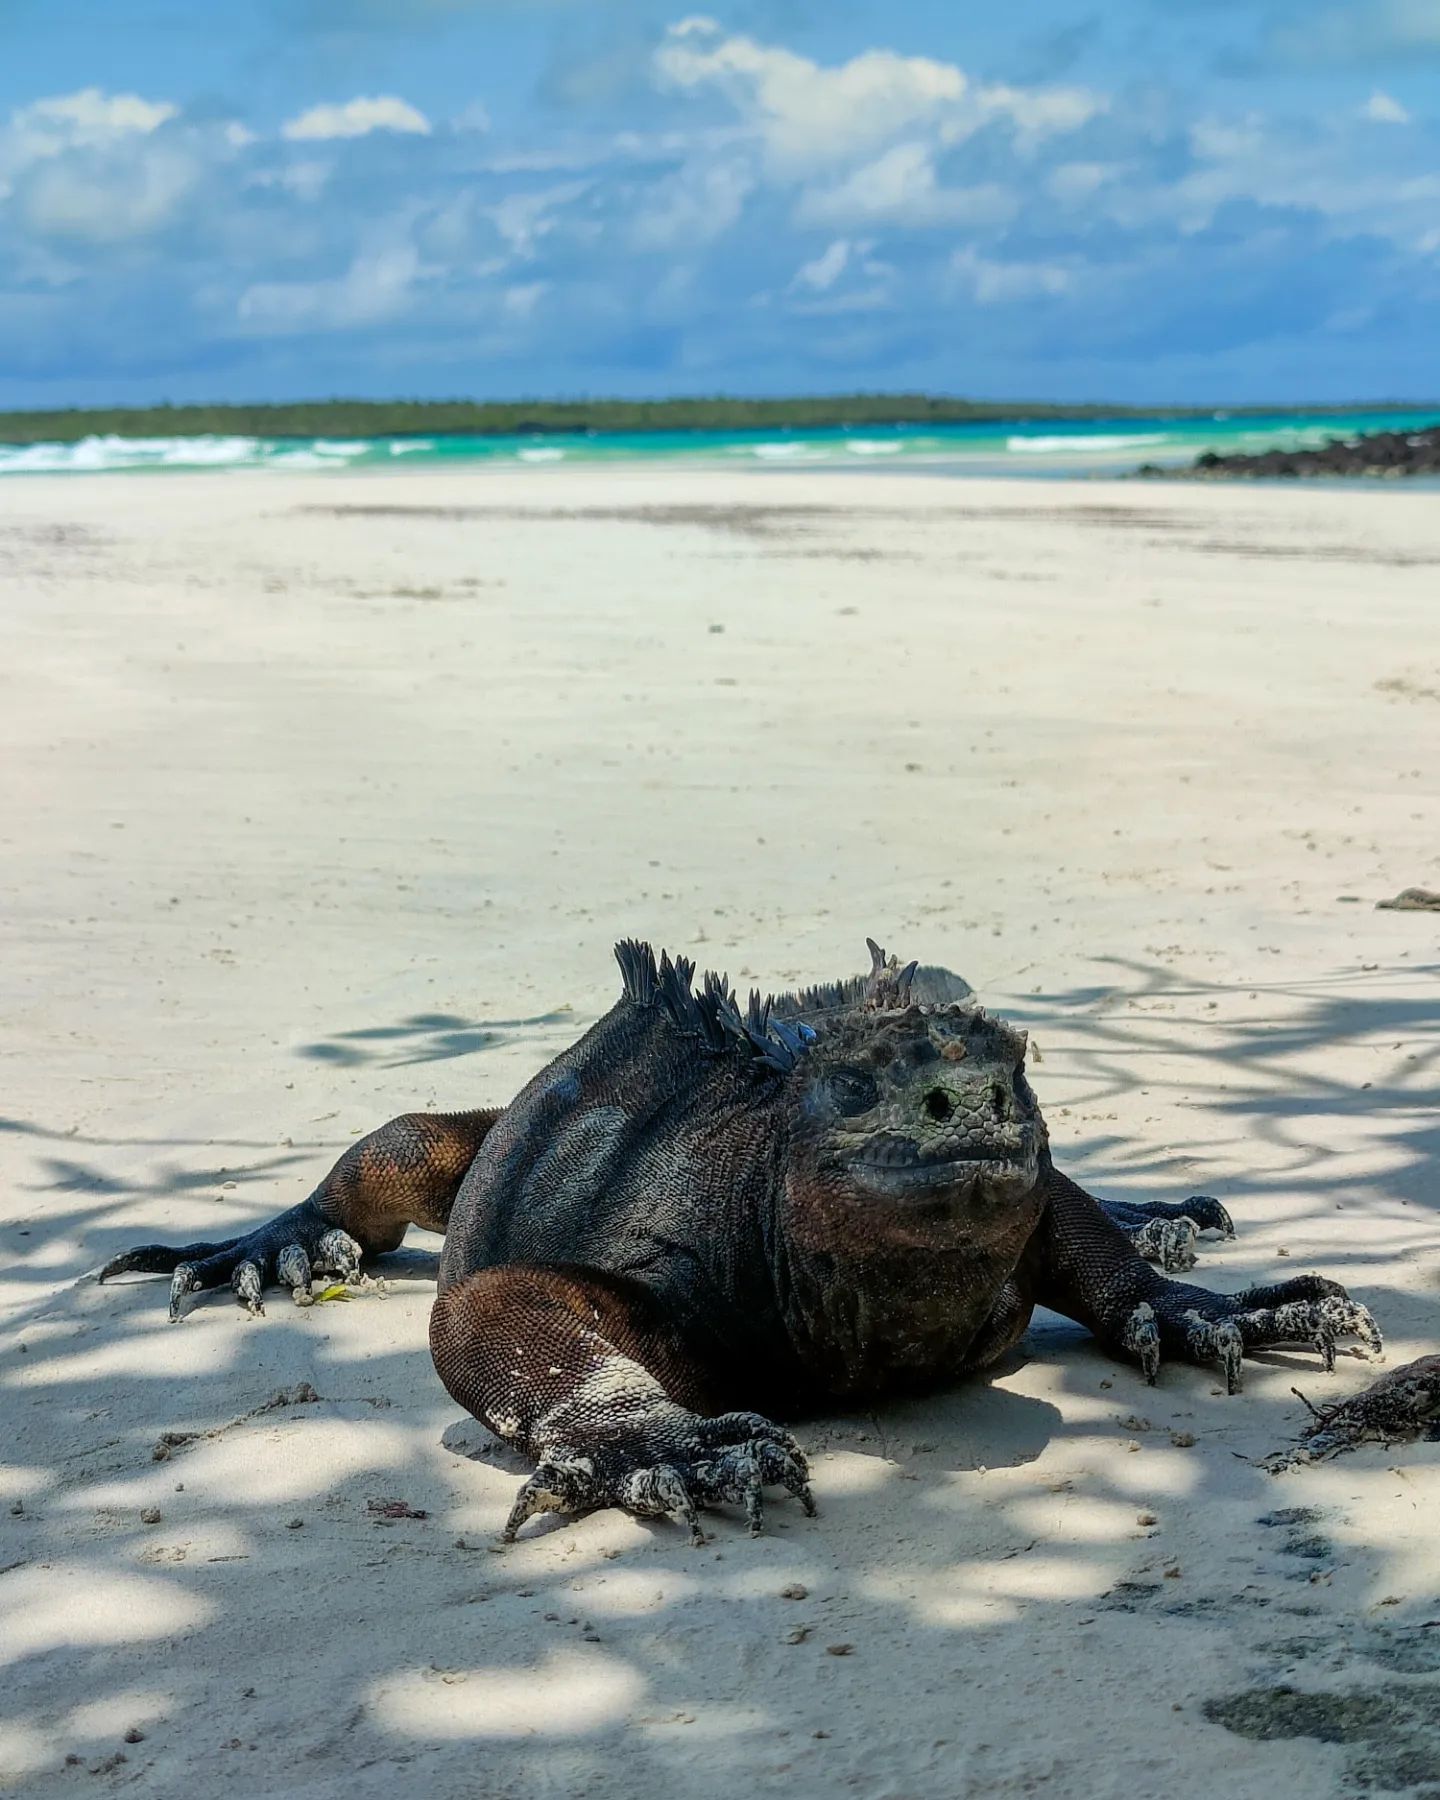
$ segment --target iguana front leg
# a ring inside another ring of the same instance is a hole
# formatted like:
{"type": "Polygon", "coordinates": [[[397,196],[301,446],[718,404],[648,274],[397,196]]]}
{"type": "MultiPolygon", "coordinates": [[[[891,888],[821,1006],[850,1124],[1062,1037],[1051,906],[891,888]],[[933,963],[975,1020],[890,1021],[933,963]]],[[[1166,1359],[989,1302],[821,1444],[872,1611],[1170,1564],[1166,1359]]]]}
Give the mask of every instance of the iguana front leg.
{"type": "Polygon", "coordinates": [[[744,1506],[752,1535],[761,1531],[763,1487],[782,1486],[814,1514],[805,1458],[790,1434],[757,1412],[704,1413],[704,1374],[652,1292],[637,1281],[576,1265],[507,1265],[480,1271],[445,1288],[432,1311],[430,1338],[435,1367],[451,1396],[497,1435],[535,1459],[538,1466],[517,1497],[502,1534],[510,1542],[523,1522],[536,1512],[579,1512],[615,1505],[644,1516],[677,1514],[690,1528],[692,1543],[703,1543],[698,1510],[726,1501],[744,1506]]]}
{"type": "Polygon", "coordinates": [[[1333,1369],[1336,1343],[1342,1337],[1355,1337],[1377,1358],[1382,1352],[1381,1334],[1370,1312],[1339,1284],[1319,1276],[1305,1276],[1227,1296],[1165,1278],[1144,1260],[1098,1201],[1050,1166],[1042,1175],[1049,1202],[1027,1258],[1035,1301],[1084,1324],[1111,1348],[1137,1359],[1153,1384],[1163,1356],[1222,1367],[1230,1394],[1240,1390],[1242,1356],[1259,1349],[1300,1345],[1316,1349],[1328,1369],[1333,1369]]]}
{"type": "Polygon", "coordinates": [[[249,1233],[225,1241],[136,1247],[109,1260],[99,1272],[100,1283],[127,1272],[171,1274],[170,1319],[180,1319],[189,1295],[228,1284],[251,1315],[263,1314],[263,1289],[277,1281],[308,1301],[313,1273],[331,1272],[348,1281],[359,1278],[361,1257],[396,1248],[410,1223],[443,1232],[456,1192],[501,1109],[483,1109],[462,1114],[404,1114],[349,1147],[307,1200],[249,1233]]]}

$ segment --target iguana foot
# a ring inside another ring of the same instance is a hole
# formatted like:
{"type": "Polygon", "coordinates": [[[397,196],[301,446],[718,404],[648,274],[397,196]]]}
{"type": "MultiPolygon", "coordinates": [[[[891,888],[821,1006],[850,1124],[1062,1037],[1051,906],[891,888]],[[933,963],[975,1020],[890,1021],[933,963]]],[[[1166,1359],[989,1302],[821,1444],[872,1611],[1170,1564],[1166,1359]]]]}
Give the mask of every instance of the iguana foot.
{"type": "Polygon", "coordinates": [[[1184,1273],[1193,1268],[1198,1259],[1195,1247],[1199,1234],[1195,1223],[1187,1217],[1175,1219],[1155,1218],[1134,1229],[1127,1229],[1126,1233],[1135,1249],[1149,1262],[1157,1264],[1167,1272],[1184,1273]]]}
{"type": "Polygon", "coordinates": [[[1162,1358],[1167,1353],[1200,1365],[1219,1364],[1230,1394],[1240,1391],[1242,1357],[1258,1350],[1305,1345],[1320,1353],[1326,1371],[1333,1371],[1339,1339],[1354,1338],[1377,1360],[1383,1355],[1383,1337],[1369,1309],[1349,1297],[1342,1285],[1318,1276],[1307,1276],[1226,1296],[1178,1283],[1168,1283],[1133,1308],[1121,1325],[1121,1345],[1138,1359],[1150,1384],[1154,1384],[1162,1358]]]}
{"type": "Polygon", "coordinates": [[[99,1272],[100,1283],[127,1272],[171,1274],[169,1317],[173,1323],[183,1316],[189,1295],[228,1284],[252,1316],[263,1316],[263,1290],[275,1282],[291,1289],[298,1304],[310,1303],[312,1277],[315,1272],[333,1273],[346,1283],[359,1279],[362,1247],[353,1237],[329,1221],[308,1201],[248,1234],[218,1243],[195,1243],[183,1246],[150,1245],[138,1247],[112,1258],[99,1272]]]}
{"type": "Polygon", "coordinates": [[[1197,1260],[1195,1245],[1201,1232],[1214,1231],[1229,1239],[1235,1237],[1234,1225],[1225,1207],[1212,1196],[1196,1195],[1177,1203],[1140,1203],[1105,1201],[1100,1203],[1143,1258],[1171,1272],[1184,1272],[1194,1267],[1197,1260]]]}
{"type": "Polygon", "coordinates": [[[536,1469],[520,1491],[502,1533],[503,1542],[513,1542],[520,1526],[533,1514],[547,1512],[577,1513],[615,1505],[643,1517],[677,1515],[689,1527],[692,1545],[706,1542],[698,1517],[701,1509],[724,1503],[743,1505],[752,1537],[762,1532],[764,1486],[780,1486],[799,1499],[807,1516],[815,1515],[806,1459],[792,1435],[758,1414],[740,1411],[708,1418],[668,1404],[638,1426],[622,1428],[605,1442],[591,1446],[555,1444],[546,1449],[536,1469]]]}

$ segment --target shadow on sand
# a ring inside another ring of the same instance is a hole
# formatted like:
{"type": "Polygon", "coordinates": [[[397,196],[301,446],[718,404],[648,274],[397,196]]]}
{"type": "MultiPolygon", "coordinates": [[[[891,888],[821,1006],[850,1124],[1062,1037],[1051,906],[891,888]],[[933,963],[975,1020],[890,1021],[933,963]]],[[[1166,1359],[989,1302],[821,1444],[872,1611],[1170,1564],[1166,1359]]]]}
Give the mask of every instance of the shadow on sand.
{"type": "MultiPolygon", "coordinates": [[[[253,1324],[217,1297],[171,1332],[159,1282],[98,1289],[79,1276],[136,1235],[104,1143],[12,1120],[4,1129],[34,1147],[27,1186],[45,1200],[6,1273],[23,1294],[1,1369],[12,1503],[0,1556],[0,1628],[14,1769],[39,1794],[68,1783],[67,1756],[164,1797],[238,1780],[252,1794],[470,1793],[711,1796],[740,1767],[750,1792],[822,1791],[835,1777],[877,1796],[1156,1791],[1156,1742],[1192,1770],[1222,1763],[1232,1792],[1261,1792],[1297,1752],[1265,1735],[1333,1742],[1316,1771],[1384,1791],[1400,1767],[1366,1700],[1411,1666],[1395,1732],[1411,1761],[1440,1747],[1420,1620],[1410,1604],[1371,1610],[1400,1580],[1398,1554],[1347,1501],[1385,1455],[1351,1458],[1346,1484],[1265,1476],[1251,1460],[1291,1434],[1299,1411],[1288,1388],[1323,1383],[1313,1357],[1273,1356],[1251,1365],[1246,1397],[1227,1401],[1202,1370],[1168,1369],[1154,1390],[1069,1325],[1040,1320],[1019,1357],[984,1384],[803,1425],[823,1515],[813,1524],[777,1500],[759,1541],[720,1517],[709,1549],[690,1552],[678,1528],[613,1515],[547,1523],[503,1555],[493,1545],[523,1466],[456,1413],[433,1377],[424,1336],[434,1251],[410,1248],[374,1266],[399,1284],[389,1300],[298,1310],[277,1297],[253,1324]],[[1058,1694],[1094,1724],[1093,1741],[1066,1751],[1039,1719],[1058,1694]],[[305,1381],[318,1401],[252,1411],[305,1381]],[[1312,1686],[1332,1699],[1286,1712],[1285,1693],[1312,1686]],[[425,1519],[375,1515],[375,1499],[401,1498],[425,1519]],[[1215,1708],[1172,1710],[1171,1691],[1215,1696],[1215,1708]],[[162,1431],[202,1434],[154,1460],[162,1431]]],[[[1306,1267],[1305,1225],[1347,1207],[1355,1229],[1327,1270],[1350,1283],[1393,1331],[1431,1340],[1439,1249],[1434,1211],[1440,1000],[1387,995],[1384,975],[1237,992],[1118,963],[1114,986],[1032,996],[1006,1009],[1035,1027],[1076,1117],[1165,1082],[1189,1095],[1196,1128],[1164,1154],[1100,1131],[1074,1138],[1052,1117],[1058,1161],[1102,1193],[1162,1197],[1202,1185],[1207,1147],[1265,1146],[1251,1173],[1219,1185],[1242,1236],[1201,1263],[1200,1279],[1231,1289],[1275,1269],[1245,1249],[1246,1214],[1284,1225],[1306,1267]],[[1319,1075],[1306,1059],[1341,1042],[1353,1051],[1353,1082],[1319,1075]],[[1356,1121],[1368,1127],[1363,1159],[1345,1148],[1356,1121]]],[[[469,1055],[542,1021],[471,1022],[429,1015],[328,1040],[359,1057],[469,1055]]],[[[260,1214],[276,1175],[334,1149],[316,1143],[245,1165],[243,1198],[260,1214]]],[[[195,1193],[214,1181],[177,1139],[150,1192],[195,1193]]],[[[1440,1463],[1440,1446],[1420,1446],[1412,1465],[1440,1463]]],[[[262,1145],[224,1145],[236,1166],[262,1145]]]]}

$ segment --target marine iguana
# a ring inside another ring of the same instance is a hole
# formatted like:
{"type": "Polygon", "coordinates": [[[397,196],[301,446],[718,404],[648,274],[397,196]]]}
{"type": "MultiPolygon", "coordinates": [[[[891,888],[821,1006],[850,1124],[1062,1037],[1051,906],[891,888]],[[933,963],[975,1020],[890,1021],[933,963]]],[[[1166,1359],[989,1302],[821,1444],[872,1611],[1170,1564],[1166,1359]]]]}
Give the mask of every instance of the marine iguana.
{"type": "Polygon", "coordinates": [[[357,1277],[361,1257],[397,1247],[410,1223],[445,1233],[429,1339],[437,1372],[455,1401],[537,1464],[505,1523],[507,1541],[532,1513],[620,1506],[642,1515],[679,1514],[700,1543],[699,1508],[735,1501],[759,1530],[764,1486],[780,1485],[813,1512],[806,1460],[793,1436],[770,1417],[944,1383],[993,1364],[1021,1337],[1037,1304],[1079,1321],[1155,1381],[1163,1356],[1220,1367],[1233,1394],[1246,1352],[1290,1343],[1314,1346],[1330,1369],[1339,1336],[1382,1348],[1372,1315],[1335,1283],[1313,1274],[1227,1296],[1177,1282],[1151,1267],[1122,1228],[1195,1217],[1197,1202],[1111,1211],[1055,1168],[1041,1111],[1026,1076],[1027,1036],[966,998],[917,999],[917,973],[873,945],[869,976],[743,1005],[725,979],[629,939],[616,947],[624,988],[616,1005],[503,1109],[399,1117],[349,1148],[308,1199],[259,1229],[224,1242],[134,1248],[105,1264],[100,1281],[128,1271],[171,1273],[171,1319],[190,1294],[227,1283],[254,1314],[270,1281],[307,1296],[315,1269],[357,1277]]]}

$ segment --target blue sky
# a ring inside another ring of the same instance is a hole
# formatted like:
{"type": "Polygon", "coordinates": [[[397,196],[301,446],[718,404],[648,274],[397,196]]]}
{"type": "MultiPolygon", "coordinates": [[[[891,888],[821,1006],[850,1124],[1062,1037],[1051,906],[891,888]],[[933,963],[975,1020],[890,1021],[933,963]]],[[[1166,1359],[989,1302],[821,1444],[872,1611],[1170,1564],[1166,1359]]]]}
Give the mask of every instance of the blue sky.
{"type": "Polygon", "coordinates": [[[761,0],[699,7],[625,0],[0,0],[0,406],[325,396],[775,393],[917,388],[987,397],[1204,403],[1440,397],[1440,0],[1024,0],[761,0]]]}

